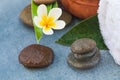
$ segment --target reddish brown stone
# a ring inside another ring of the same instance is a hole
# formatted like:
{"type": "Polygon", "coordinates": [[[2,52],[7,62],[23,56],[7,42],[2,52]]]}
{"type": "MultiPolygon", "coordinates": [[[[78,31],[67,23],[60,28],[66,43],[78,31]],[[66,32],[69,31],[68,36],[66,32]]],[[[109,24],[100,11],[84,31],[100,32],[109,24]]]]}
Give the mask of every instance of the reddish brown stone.
{"type": "Polygon", "coordinates": [[[25,67],[34,68],[41,68],[46,67],[52,63],[54,55],[53,56],[53,52],[51,48],[44,46],[36,44],[32,44],[34,45],[31,45],[25,48],[20,52],[19,59],[20,63],[22,63],[25,67]]]}

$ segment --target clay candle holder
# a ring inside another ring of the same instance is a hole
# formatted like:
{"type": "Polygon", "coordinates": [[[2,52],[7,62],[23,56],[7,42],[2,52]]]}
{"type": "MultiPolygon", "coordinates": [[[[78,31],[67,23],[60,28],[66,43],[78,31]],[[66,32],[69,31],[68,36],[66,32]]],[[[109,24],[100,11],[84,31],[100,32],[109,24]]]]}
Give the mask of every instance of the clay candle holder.
{"type": "Polygon", "coordinates": [[[65,9],[69,11],[70,13],[79,18],[80,18],[84,19],[89,17],[92,16],[96,15],[98,7],[99,0],[60,0],[65,9]]]}

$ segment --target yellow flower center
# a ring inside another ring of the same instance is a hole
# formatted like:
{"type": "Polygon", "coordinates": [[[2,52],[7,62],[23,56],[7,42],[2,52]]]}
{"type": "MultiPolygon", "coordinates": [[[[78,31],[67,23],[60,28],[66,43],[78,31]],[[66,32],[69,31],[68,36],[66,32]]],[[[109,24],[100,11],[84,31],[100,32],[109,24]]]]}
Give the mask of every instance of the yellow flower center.
{"type": "Polygon", "coordinates": [[[43,15],[41,21],[39,22],[40,26],[41,26],[46,30],[52,29],[51,28],[56,26],[56,24],[54,20],[54,17],[50,16],[49,18],[47,15],[43,15]]]}

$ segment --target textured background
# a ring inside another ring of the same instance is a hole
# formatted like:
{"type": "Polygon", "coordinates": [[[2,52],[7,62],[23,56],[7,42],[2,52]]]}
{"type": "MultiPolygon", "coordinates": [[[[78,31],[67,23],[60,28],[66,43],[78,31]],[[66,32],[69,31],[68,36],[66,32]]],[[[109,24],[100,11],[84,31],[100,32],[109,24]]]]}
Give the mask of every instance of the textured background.
{"type": "Polygon", "coordinates": [[[66,31],[70,29],[70,27],[76,23],[77,21],[76,19],[72,21],[74,22],[68,26],[63,30],[59,31],[55,31],[55,34],[51,36],[44,36],[41,41],[40,44],[45,45],[50,47],[54,50],[55,56],[55,58],[53,64],[48,67],[44,69],[30,69],[24,68],[20,63],[19,65],[18,56],[20,51],[25,47],[31,44],[32,44],[36,43],[33,29],[28,27],[22,23],[19,19],[19,14],[24,7],[31,2],[29,1],[31,0],[11,0],[13,1],[7,0],[0,0],[1,1],[0,4],[0,80],[120,80],[120,66],[116,65],[113,60],[108,51],[101,51],[101,61],[97,66],[92,69],[88,70],[76,70],[69,67],[66,61],[66,58],[70,51],[69,47],[62,46],[58,44],[57,45],[54,41],[62,36],[66,31]]]}

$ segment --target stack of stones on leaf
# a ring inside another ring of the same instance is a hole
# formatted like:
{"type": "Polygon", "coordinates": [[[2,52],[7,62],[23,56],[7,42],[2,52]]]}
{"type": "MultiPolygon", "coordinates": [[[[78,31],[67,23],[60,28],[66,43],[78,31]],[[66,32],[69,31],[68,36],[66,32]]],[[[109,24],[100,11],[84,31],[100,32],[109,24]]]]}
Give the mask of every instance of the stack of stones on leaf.
{"type": "Polygon", "coordinates": [[[94,40],[86,38],[82,38],[84,39],[79,39],[74,42],[73,43],[71,46],[71,51],[72,51],[69,55],[67,60],[69,64],[73,67],[80,69],[85,69],[94,67],[100,60],[100,54],[99,50],[96,46],[96,42],[94,40]]]}

